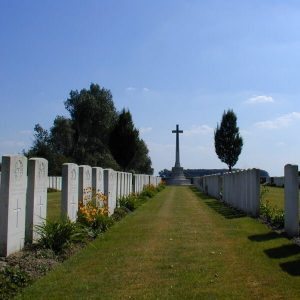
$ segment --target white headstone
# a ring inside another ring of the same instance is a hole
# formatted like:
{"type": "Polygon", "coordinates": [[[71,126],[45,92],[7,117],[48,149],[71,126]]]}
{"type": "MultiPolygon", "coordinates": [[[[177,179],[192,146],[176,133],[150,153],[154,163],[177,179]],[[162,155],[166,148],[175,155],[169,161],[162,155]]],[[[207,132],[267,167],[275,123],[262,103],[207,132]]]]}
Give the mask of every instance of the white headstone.
{"type": "Polygon", "coordinates": [[[128,174],[126,171],[124,174],[124,192],[125,196],[128,196],[128,174]]]}
{"type": "Polygon", "coordinates": [[[56,177],[58,178],[57,183],[58,181],[58,190],[61,191],[61,177],[60,176],[56,177]]]}
{"type": "Polygon", "coordinates": [[[78,205],[78,180],[79,174],[78,165],[71,163],[64,163],[62,169],[62,195],[61,208],[62,214],[67,216],[72,221],[76,221],[77,217],[78,205]]]}
{"type": "Polygon", "coordinates": [[[90,166],[86,165],[80,165],[79,168],[79,184],[78,201],[80,202],[82,201],[84,205],[92,199],[92,169],[90,166]]]}
{"type": "Polygon", "coordinates": [[[298,236],[299,232],[299,197],[298,174],[298,165],[293,165],[287,164],[284,169],[285,178],[284,187],[284,191],[285,205],[284,203],[285,211],[285,217],[284,224],[286,233],[290,236],[298,236]]]}
{"type": "Polygon", "coordinates": [[[27,179],[27,158],[23,156],[8,156],[2,156],[2,174],[0,194],[0,256],[6,256],[22,249],[24,245],[25,233],[25,217],[26,201],[27,179]]]}
{"type": "Polygon", "coordinates": [[[134,174],[130,173],[129,176],[129,195],[133,194],[132,193],[132,180],[133,176],[132,175],[134,174]]]}
{"type": "Polygon", "coordinates": [[[121,189],[122,197],[126,196],[126,187],[125,189],[126,183],[125,172],[122,172],[122,187],[121,189]]]}
{"type": "Polygon", "coordinates": [[[260,212],[260,173],[258,169],[251,169],[250,172],[250,190],[251,188],[250,196],[251,194],[250,202],[251,212],[250,212],[254,217],[258,217],[260,212]]]}
{"type": "Polygon", "coordinates": [[[112,215],[114,213],[114,209],[116,208],[117,201],[116,203],[116,182],[117,184],[116,175],[116,171],[115,171],[111,169],[104,169],[104,192],[108,199],[108,209],[109,215],[112,215]]]}
{"type": "Polygon", "coordinates": [[[44,223],[47,216],[47,194],[48,172],[48,160],[41,158],[31,158],[28,162],[28,184],[27,193],[26,216],[26,241],[30,242],[30,243],[38,239],[40,237],[36,231],[35,226],[40,225],[44,223]]]}
{"type": "MultiPolygon", "coordinates": [[[[99,167],[93,167],[92,170],[92,190],[94,195],[99,194],[99,193],[104,194],[104,180],[103,169],[99,167]]],[[[97,200],[97,197],[96,198],[97,200]]]]}
{"type": "Polygon", "coordinates": [[[117,173],[117,199],[121,198],[121,174],[119,171],[115,173],[117,173]]]}

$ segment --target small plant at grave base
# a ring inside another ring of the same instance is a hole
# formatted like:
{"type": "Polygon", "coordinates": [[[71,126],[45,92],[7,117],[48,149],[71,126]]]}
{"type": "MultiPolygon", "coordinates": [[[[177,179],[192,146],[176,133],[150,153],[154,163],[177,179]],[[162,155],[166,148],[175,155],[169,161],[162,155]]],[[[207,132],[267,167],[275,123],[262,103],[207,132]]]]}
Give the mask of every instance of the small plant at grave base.
{"type": "Polygon", "coordinates": [[[284,227],[284,212],[283,210],[278,208],[271,205],[269,200],[264,199],[266,195],[269,191],[269,188],[266,186],[261,186],[260,197],[260,214],[262,217],[264,219],[273,226],[279,228],[280,228],[284,227]]]}
{"type": "Polygon", "coordinates": [[[37,232],[39,236],[37,242],[40,247],[53,250],[57,254],[61,253],[64,250],[73,242],[79,242],[83,240],[83,233],[79,226],[75,223],[71,222],[67,217],[63,217],[57,221],[52,221],[46,220],[46,222],[41,225],[35,226],[37,232]]]}
{"type": "Polygon", "coordinates": [[[160,182],[156,188],[158,192],[163,191],[161,190],[165,189],[166,185],[166,182],[162,180],[161,183],[160,182]]]}
{"type": "Polygon", "coordinates": [[[125,196],[120,199],[119,202],[120,207],[130,211],[132,212],[133,211],[138,207],[138,199],[137,195],[133,193],[133,194],[130,195],[126,197],[125,196]]]}
{"type": "Polygon", "coordinates": [[[117,222],[118,221],[119,221],[123,218],[129,213],[130,213],[130,210],[123,206],[124,207],[118,207],[114,210],[114,214],[112,216],[113,220],[117,222]]]}
{"type": "Polygon", "coordinates": [[[96,192],[91,190],[87,190],[87,193],[91,193],[91,196],[86,197],[79,203],[78,217],[77,221],[82,224],[90,237],[94,238],[100,234],[101,232],[105,232],[113,223],[113,219],[108,216],[108,201],[107,196],[100,192],[96,192]]]}
{"type": "Polygon", "coordinates": [[[157,190],[155,186],[151,184],[147,185],[146,185],[143,190],[141,194],[140,195],[141,197],[145,197],[152,198],[157,192],[157,190]]]}

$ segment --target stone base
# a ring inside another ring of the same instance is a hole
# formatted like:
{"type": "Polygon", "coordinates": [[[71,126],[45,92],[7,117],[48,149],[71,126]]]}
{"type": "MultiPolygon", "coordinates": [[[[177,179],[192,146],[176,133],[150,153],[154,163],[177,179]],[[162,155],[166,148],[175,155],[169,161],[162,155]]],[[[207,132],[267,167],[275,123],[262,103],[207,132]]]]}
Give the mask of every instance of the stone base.
{"type": "Polygon", "coordinates": [[[166,180],[166,184],[169,185],[191,185],[191,181],[189,179],[173,178],[167,178],[166,180]]]}
{"type": "Polygon", "coordinates": [[[169,185],[191,185],[191,181],[190,180],[185,178],[184,174],[183,169],[182,167],[173,167],[172,169],[172,173],[171,177],[166,179],[166,184],[169,185]]]}

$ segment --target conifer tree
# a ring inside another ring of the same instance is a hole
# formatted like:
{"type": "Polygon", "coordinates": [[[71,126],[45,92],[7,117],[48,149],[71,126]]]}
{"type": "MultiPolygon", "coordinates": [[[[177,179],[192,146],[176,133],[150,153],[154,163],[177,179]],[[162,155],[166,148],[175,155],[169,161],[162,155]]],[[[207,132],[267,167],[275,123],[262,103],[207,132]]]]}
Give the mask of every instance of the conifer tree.
{"type": "Polygon", "coordinates": [[[220,127],[218,123],[214,133],[215,147],[216,153],[221,161],[227,164],[230,172],[232,168],[237,162],[242,149],[243,144],[243,140],[239,133],[239,129],[237,126],[237,118],[233,110],[229,110],[226,112],[224,111],[221,122],[220,127]]]}

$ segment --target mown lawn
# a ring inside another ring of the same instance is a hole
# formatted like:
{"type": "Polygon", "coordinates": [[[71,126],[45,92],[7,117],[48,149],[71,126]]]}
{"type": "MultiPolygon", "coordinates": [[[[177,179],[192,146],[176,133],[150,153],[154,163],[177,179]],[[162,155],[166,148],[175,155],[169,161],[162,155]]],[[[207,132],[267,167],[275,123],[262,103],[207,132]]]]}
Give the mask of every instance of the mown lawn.
{"type": "Polygon", "coordinates": [[[300,248],[294,244],[284,236],[271,231],[257,220],[238,213],[214,199],[205,196],[189,187],[168,187],[137,210],[115,225],[107,232],[87,247],[30,287],[26,289],[20,298],[27,299],[259,299],[263,298],[274,299],[300,299],[300,248]]]}
{"type": "Polygon", "coordinates": [[[269,201],[271,205],[280,209],[284,209],[284,188],[280,187],[272,187],[268,186],[264,187],[261,186],[261,189],[265,189],[267,191],[264,193],[263,200],[269,201]]]}
{"type": "Polygon", "coordinates": [[[61,205],[60,207],[61,201],[61,192],[52,192],[47,194],[48,199],[47,200],[47,219],[48,219],[52,221],[59,219],[61,211],[61,205]]]}
{"type": "MultiPolygon", "coordinates": [[[[263,199],[269,201],[271,205],[280,209],[284,210],[284,188],[280,187],[265,187],[266,190],[267,188],[267,192],[264,194],[263,199]]],[[[262,187],[261,187],[262,189],[264,188],[262,187]]]]}

